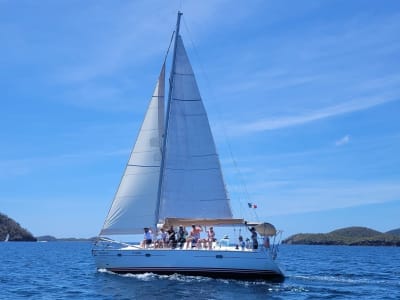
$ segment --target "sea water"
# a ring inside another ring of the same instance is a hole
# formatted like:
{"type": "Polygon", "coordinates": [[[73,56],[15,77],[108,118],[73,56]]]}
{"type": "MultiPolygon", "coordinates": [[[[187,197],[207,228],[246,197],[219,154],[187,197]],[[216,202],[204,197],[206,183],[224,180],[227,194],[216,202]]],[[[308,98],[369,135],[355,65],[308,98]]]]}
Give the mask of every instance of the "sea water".
{"type": "Polygon", "coordinates": [[[152,274],[136,275],[119,275],[104,271],[97,271],[91,253],[92,244],[84,242],[59,242],[37,243],[9,242],[0,244],[0,299],[177,299],[333,299],[400,299],[400,247],[296,246],[280,245],[279,262],[287,278],[283,283],[272,283],[264,281],[243,281],[179,275],[161,276],[152,274]]]}

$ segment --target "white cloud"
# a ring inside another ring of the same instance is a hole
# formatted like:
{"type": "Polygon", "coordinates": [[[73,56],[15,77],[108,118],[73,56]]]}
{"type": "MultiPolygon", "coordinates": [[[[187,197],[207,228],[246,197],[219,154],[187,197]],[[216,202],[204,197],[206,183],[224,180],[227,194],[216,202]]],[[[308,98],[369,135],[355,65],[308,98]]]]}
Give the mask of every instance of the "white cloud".
{"type": "Polygon", "coordinates": [[[346,144],[350,141],[350,137],[349,135],[345,135],[345,136],[338,140],[337,140],[335,144],[337,145],[335,146],[341,146],[346,144]]]}
{"type": "MultiPolygon", "coordinates": [[[[352,207],[368,204],[383,203],[398,200],[400,196],[400,183],[395,181],[381,182],[376,181],[372,182],[340,181],[327,181],[317,183],[313,186],[304,183],[301,187],[296,187],[288,183],[286,188],[278,188],[274,191],[273,187],[269,185],[265,185],[265,192],[261,191],[258,196],[251,197],[252,202],[258,203],[258,214],[267,216],[291,214],[330,210],[332,209],[352,207]]],[[[235,209],[240,205],[236,204],[235,209]]],[[[262,189],[259,185],[259,191],[262,189]]]]}
{"type": "Polygon", "coordinates": [[[262,119],[251,122],[235,124],[228,126],[230,133],[234,135],[241,135],[277,129],[299,125],[335,116],[358,111],[366,109],[389,102],[399,100],[398,98],[394,98],[381,96],[374,97],[358,99],[325,108],[311,112],[312,113],[295,116],[289,116],[277,118],[266,119],[262,119]]]}

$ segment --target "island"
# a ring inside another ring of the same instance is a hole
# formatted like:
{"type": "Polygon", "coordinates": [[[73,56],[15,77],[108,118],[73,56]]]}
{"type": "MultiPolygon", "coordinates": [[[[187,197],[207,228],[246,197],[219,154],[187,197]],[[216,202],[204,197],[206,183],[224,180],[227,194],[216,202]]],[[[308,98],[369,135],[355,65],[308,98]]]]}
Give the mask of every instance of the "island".
{"type": "Polygon", "coordinates": [[[281,242],[285,244],[320,245],[346,245],[353,246],[357,245],[368,246],[400,246],[400,228],[389,231],[385,233],[381,232],[365,227],[349,227],[338,229],[328,233],[303,233],[292,235],[281,242]]]}
{"type": "Polygon", "coordinates": [[[45,236],[40,236],[36,237],[37,241],[42,242],[83,242],[95,242],[97,239],[97,237],[85,238],[77,238],[73,237],[67,238],[57,238],[53,236],[49,235],[43,235],[45,236]]]}
{"type": "Polygon", "coordinates": [[[4,214],[0,213],[0,241],[26,241],[35,242],[36,238],[26,229],[21,227],[20,224],[15,221],[11,218],[4,214]]]}

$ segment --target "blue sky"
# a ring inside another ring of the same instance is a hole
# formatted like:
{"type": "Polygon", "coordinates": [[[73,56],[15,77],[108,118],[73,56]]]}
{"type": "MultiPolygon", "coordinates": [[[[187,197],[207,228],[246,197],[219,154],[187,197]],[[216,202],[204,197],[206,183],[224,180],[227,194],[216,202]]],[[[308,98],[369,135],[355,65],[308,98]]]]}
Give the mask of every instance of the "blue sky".
{"type": "Polygon", "coordinates": [[[367,226],[383,231],[400,227],[400,157],[400,3],[396,1],[61,1],[16,1],[0,0],[0,211],[17,220],[36,235],[91,237],[98,234],[110,205],[154,87],[176,20],[177,9],[183,9],[182,35],[194,68],[214,133],[234,211],[238,215],[244,211],[250,218],[255,212],[260,221],[271,221],[287,235],[299,232],[325,232],[341,227],[356,225],[367,226]],[[258,203],[255,211],[247,208],[247,202],[258,203]]]}

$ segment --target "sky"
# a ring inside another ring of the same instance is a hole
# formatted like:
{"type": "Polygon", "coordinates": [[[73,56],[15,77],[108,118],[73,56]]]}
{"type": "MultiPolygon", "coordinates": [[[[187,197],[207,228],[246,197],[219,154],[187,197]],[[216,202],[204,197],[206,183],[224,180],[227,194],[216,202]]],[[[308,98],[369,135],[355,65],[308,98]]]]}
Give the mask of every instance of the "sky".
{"type": "Polygon", "coordinates": [[[37,236],[50,234],[59,237],[92,237],[99,233],[122,175],[162,64],[176,21],[177,10],[183,10],[181,31],[210,120],[235,216],[271,222],[287,236],[300,232],[326,232],[346,226],[366,226],[383,232],[400,227],[400,59],[400,1],[240,1],[90,1],[66,0],[56,1],[0,0],[0,212],[7,214],[37,236]],[[248,209],[247,202],[258,204],[256,209],[248,209]]]}

